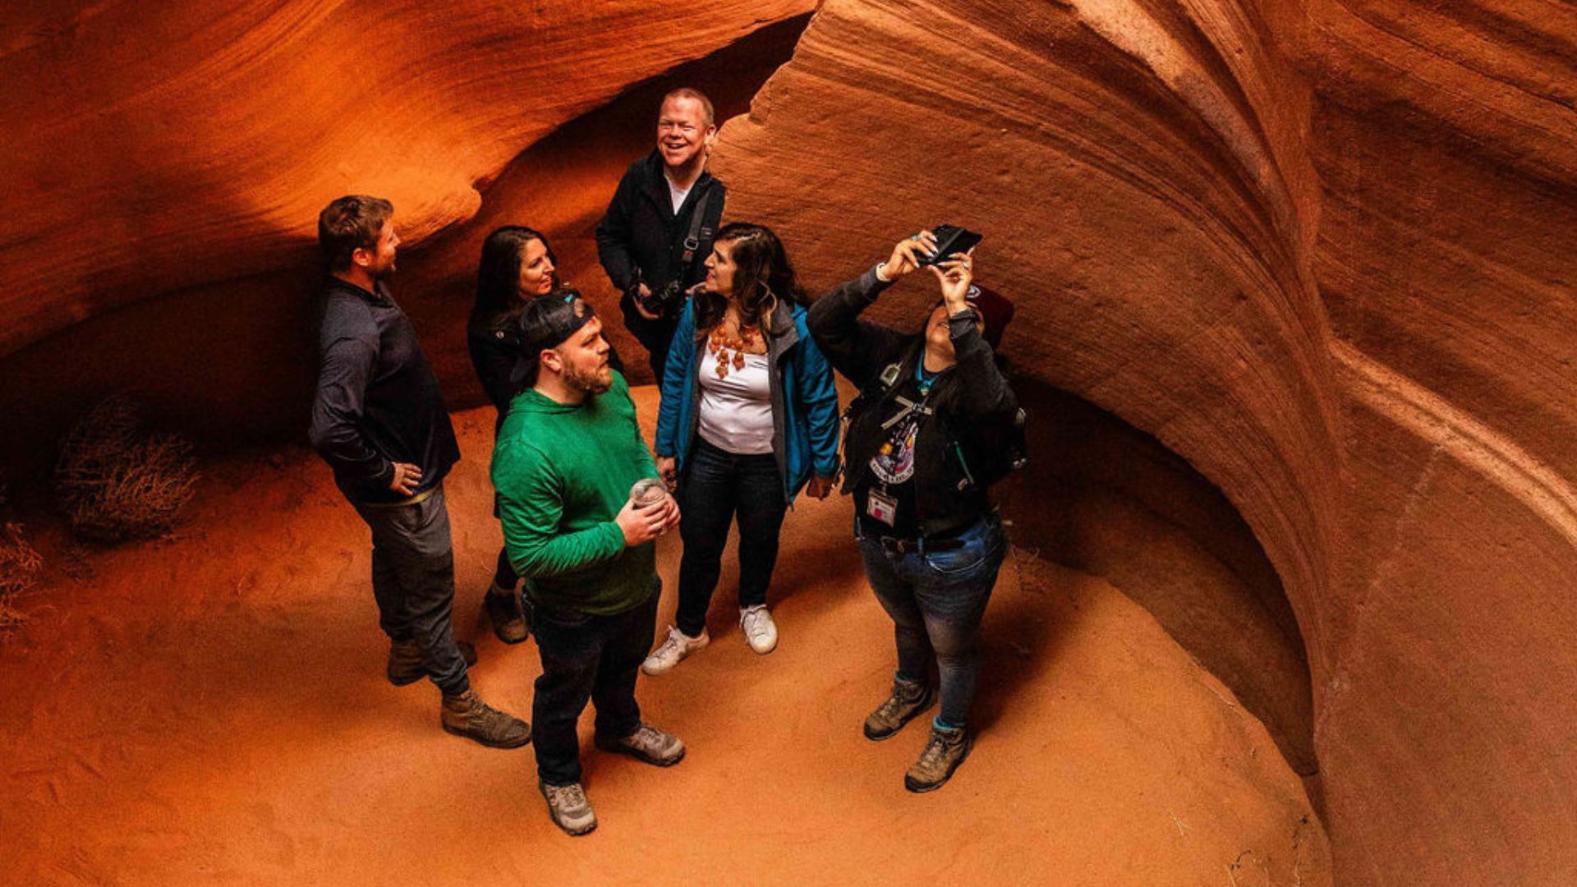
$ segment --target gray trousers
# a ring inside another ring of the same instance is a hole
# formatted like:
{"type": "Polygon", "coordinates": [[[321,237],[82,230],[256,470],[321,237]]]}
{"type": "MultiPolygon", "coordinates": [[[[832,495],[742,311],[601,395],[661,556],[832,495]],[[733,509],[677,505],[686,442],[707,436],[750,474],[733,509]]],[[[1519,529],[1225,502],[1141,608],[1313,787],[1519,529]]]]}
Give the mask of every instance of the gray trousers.
{"type": "Polygon", "coordinates": [[[454,569],[450,525],[441,482],[427,497],[415,503],[399,505],[354,505],[372,532],[372,582],[382,629],[395,644],[414,640],[423,651],[429,676],[444,694],[461,694],[469,688],[466,665],[454,639],[451,620],[454,591],[454,569]]]}

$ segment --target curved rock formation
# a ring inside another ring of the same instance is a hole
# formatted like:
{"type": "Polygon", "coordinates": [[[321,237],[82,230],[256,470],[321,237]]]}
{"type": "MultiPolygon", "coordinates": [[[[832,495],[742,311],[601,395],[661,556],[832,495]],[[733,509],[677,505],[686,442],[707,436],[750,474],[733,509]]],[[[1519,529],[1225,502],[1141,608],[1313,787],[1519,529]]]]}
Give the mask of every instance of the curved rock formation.
{"type": "MultiPolygon", "coordinates": [[[[777,226],[810,282],[827,286],[881,258],[892,240],[922,225],[948,220],[985,230],[980,274],[1021,304],[1007,344],[1020,366],[1152,433],[1221,488],[1246,518],[1277,568],[1297,616],[1315,686],[1316,740],[1338,873],[1353,883],[1564,882],[1577,870],[1570,799],[1577,795],[1577,764],[1571,759],[1577,614],[1566,600],[1577,578],[1572,377],[1577,194],[1571,9],[1547,3],[1190,2],[1075,0],[1052,7],[1006,2],[830,2],[744,118],[725,126],[716,169],[736,187],[731,213],[777,226]]],[[[929,283],[909,284],[877,307],[889,320],[913,319],[932,297],[929,283]]]]}
{"type": "MultiPolygon", "coordinates": [[[[715,168],[731,185],[730,215],[777,226],[813,289],[859,271],[916,226],[951,220],[983,229],[982,275],[1021,303],[1007,346],[1035,380],[1074,393],[1156,438],[1221,490],[1261,542],[1295,615],[1313,689],[1314,744],[1338,874],[1347,883],[1566,883],[1577,879],[1577,837],[1573,833],[1577,548],[1577,402],[1571,381],[1577,360],[1577,10],[1552,0],[1061,0],[826,0],[790,63],[724,131],[715,168]]],[[[779,61],[770,51],[718,52],[816,5],[806,0],[680,6],[676,3],[238,3],[205,9],[111,2],[20,5],[0,13],[0,113],[9,137],[0,157],[0,350],[6,451],[47,463],[40,441],[108,385],[150,386],[161,411],[247,436],[300,428],[309,355],[301,342],[315,212],[332,195],[362,189],[392,196],[410,249],[402,288],[448,388],[472,390],[458,335],[478,243],[493,221],[545,220],[574,279],[607,304],[588,231],[620,168],[646,144],[649,95],[620,91],[691,58],[721,59],[710,81],[749,84],[779,61]]],[[[1230,684],[1262,694],[1267,724],[1307,722],[1283,678],[1258,674],[1230,684]]],[[[877,306],[884,318],[910,323],[933,296],[912,281],[877,306]]],[[[1295,684],[1301,662],[1279,650],[1274,672],[1295,684]]],[[[1292,726],[1277,735],[1294,763],[1304,751],[1292,726]]],[[[1239,646],[1214,663],[1227,671],[1248,662],[1239,646]]]]}
{"type": "Polygon", "coordinates": [[[7,147],[0,155],[0,267],[6,270],[0,305],[9,321],[0,331],[0,357],[86,317],[163,292],[277,269],[301,261],[301,247],[315,239],[316,212],[335,195],[366,191],[391,197],[398,209],[403,236],[412,243],[478,212],[484,185],[523,149],[632,84],[731,43],[763,25],[809,11],[809,0],[711,3],[701,15],[692,4],[630,0],[596,3],[281,3],[251,0],[206,9],[127,2],[30,4],[6,11],[0,27],[0,119],[6,123],[7,147]]]}

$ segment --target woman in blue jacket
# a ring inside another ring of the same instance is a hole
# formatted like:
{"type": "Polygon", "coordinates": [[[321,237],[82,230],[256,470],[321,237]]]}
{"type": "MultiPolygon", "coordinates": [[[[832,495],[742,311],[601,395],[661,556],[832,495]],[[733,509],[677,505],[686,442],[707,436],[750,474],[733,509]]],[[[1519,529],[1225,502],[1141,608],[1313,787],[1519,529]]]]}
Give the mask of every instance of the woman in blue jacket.
{"type": "Polygon", "coordinates": [[[739,529],[741,627],[752,650],[766,655],[777,645],[777,630],[765,601],[777,555],[780,528],[789,503],[801,489],[819,500],[831,491],[838,468],[838,402],[831,369],[807,329],[805,300],[779,238],[765,226],[733,222],[717,232],[704,285],[682,308],[664,371],[655,449],[658,467],[670,485],[677,485],[683,543],[676,625],[641,666],[647,674],[661,674],[709,642],[704,620],[717,582],[729,525],[737,518],[739,529]]]}

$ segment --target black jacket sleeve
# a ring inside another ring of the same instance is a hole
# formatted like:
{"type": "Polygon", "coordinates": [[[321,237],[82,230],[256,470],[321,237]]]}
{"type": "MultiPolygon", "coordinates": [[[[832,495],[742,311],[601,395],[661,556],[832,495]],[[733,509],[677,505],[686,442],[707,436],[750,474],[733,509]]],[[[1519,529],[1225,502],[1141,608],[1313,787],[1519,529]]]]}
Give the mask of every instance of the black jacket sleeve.
{"type": "Polygon", "coordinates": [[[636,265],[631,253],[632,233],[632,210],[638,196],[637,167],[631,167],[621,179],[596,230],[599,260],[617,292],[625,292],[635,279],[636,265]]]}
{"type": "Polygon", "coordinates": [[[885,366],[900,358],[910,337],[884,326],[859,320],[859,316],[889,284],[881,281],[872,268],[859,277],[842,284],[817,300],[809,309],[807,322],[816,344],[834,368],[862,390],[875,380],[885,366]]]}
{"type": "Polygon", "coordinates": [[[361,434],[360,421],[363,415],[365,392],[377,359],[377,348],[365,339],[353,337],[339,337],[324,346],[309,435],[311,444],[336,471],[356,484],[371,488],[386,487],[393,476],[393,463],[370,446],[361,434]]]}
{"type": "Polygon", "coordinates": [[[1011,413],[1019,409],[1016,397],[996,363],[993,349],[977,329],[972,312],[950,315],[949,330],[957,362],[955,372],[957,384],[968,395],[959,399],[953,411],[967,418],[1011,413]]]}

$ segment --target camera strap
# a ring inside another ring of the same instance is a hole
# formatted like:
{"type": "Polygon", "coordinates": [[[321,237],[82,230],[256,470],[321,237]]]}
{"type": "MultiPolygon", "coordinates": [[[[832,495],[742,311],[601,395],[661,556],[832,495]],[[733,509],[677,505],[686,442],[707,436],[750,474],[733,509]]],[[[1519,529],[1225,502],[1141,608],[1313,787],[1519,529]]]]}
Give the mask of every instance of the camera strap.
{"type": "Polygon", "coordinates": [[[675,279],[683,280],[688,279],[700,245],[700,233],[717,189],[709,186],[704,197],[698,199],[692,211],[692,215],[687,234],[683,242],[683,251],[680,264],[681,272],[675,279]]]}

